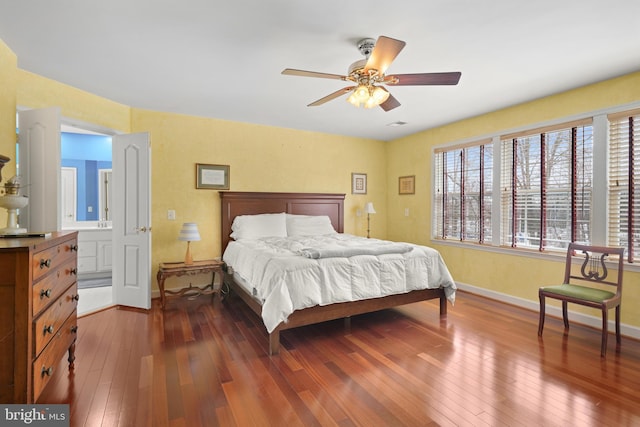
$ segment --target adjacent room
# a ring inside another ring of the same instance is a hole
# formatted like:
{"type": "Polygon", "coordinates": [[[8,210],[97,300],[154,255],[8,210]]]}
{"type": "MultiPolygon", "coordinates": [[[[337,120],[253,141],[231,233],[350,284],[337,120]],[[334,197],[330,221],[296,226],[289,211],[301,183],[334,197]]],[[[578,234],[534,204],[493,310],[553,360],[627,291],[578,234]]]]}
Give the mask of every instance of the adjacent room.
{"type": "Polygon", "coordinates": [[[0,405],[60,405],[71,426],[424,425],[640,425],[640,164],[640,38],[636,37],[640,4],[634,1],[537,3],[440,1],[351,4],[340,2],[153,2],[146,0],[67,4],[37,0],[0,5],[0,228],[0,347],[0,405]]]}

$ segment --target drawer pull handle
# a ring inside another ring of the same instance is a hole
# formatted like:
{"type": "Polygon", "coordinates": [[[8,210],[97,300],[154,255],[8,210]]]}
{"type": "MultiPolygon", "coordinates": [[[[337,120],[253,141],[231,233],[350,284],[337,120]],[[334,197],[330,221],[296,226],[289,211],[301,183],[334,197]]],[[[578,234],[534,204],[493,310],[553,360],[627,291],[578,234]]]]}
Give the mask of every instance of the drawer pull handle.
{"type": "Polygon", "coordinates": [[[40,298],[42,299],[45,297],[50,298],[52,293],[52,289],[50,289],[44,290],[43,288],[40,292],[40,298]]]}
{"type": "Polygon", "coordinates": [[[53,373],[53,367],[45,368],[47,367],[43,366],[41,371],[41,375],[43,378],[46,374],[46,376],[51,376],[53,373]]]}
{"type": "Polygon", "coordinates": [[[80,296],[78,295],[80,294],[76,294],[71,297],[72,301],[75,300],[76,302],[79,301],[80,296]]]}
{"type": "Polygon", "coordinates": [[[43,334],[44,334],[48,333],[53,334],[54,330],[54,326],[52,325],[47,326],[45,325],[43,329],[43,334]]]}
{"type": "Polygon", "coordinates": [[[39,264],[40,268],[41,269],[46,268],[44,267],[49,268],[51,265],[51,259],[45,259],[47,260],[41,259],[39,264]]]}
{"type": "Polygon", "coordinates": [[[78,329],[78,327],[79,326],[75,325],[73,326],[72,326],[70,330],[71,330],[71,333],[75,333],[73,334],[77,333],[78,329]]]}
{"type": "Polygon", "coordinates": [[[70,251],[73,252],[77,252],[78,250],[78,245],[76,244],[74,244],[70,246],[70,251]]]}
{"type": "Polygon", "coordinates": [[[77,275],[77,268],[72,268],[70,271],[70,275],[77,275]]]}

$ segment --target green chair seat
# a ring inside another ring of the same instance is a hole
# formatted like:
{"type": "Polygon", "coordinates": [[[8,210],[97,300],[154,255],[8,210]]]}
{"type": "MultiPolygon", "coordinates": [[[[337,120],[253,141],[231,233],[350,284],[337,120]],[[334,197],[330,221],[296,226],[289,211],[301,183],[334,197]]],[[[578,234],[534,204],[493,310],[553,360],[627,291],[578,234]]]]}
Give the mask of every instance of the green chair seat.
{"type": "Polygon", "coordinates": [[[540,289],[546,293],[555,294],[589,301],[597,303],[600,303],[615,296],[615,294],[608,291],[571,284],[561,284],[563,285],[546,286],[540,289]]]}

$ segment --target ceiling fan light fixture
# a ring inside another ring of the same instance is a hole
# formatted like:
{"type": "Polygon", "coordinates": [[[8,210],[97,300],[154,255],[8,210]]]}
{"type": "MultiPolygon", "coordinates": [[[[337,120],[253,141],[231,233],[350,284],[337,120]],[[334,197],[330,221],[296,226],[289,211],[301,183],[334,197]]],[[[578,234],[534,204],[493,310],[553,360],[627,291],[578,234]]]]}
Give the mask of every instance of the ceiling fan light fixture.
{"type": "Polygon", "coordinates": [[[356,98],[354,93],[352,90],[352,92],[348,98],[347,97],[347,101],[356,107],[359,107],[359,102],[356,98]]]}
{"type": "Polygon", "coordinates": [[[367,86],[363,85],[359,85],[354,91],[354,95],[358,102],[363,103],[367,101],[369,97],[369,89],[367,86]]]}
{"type": "Polygon", "coordinates": [[[370,97],[364,104],[364,108],[369,109],[373,108],[377,106],[375,99],[372,97],[370,97]]]}
{"type": "Polygon", "coordinates": [[[356,107],[358,107],[362,104],[365,104],[370,97],[369,88],[365,85],[360,84],[353,90],[347,100],[350,103],[356,107]]]}
{"type": "Polygon", "coordinates": [[[373,91],[371,96],[374,100],[375,98],[376,105],[379,105],[384,102],[388,99],[390,95],[388,91],[384,88],[379,86],[376,86],[373,91]]]}
{"type": "Polygon", "coordinates": [[[347,99],[347,101],[356,107],[364,106],[364,108],[373,108],[380,105],[388,99],[390,95],[388,91],[381,86],[365,85],[361,84],[355,88],[347,99]]]}

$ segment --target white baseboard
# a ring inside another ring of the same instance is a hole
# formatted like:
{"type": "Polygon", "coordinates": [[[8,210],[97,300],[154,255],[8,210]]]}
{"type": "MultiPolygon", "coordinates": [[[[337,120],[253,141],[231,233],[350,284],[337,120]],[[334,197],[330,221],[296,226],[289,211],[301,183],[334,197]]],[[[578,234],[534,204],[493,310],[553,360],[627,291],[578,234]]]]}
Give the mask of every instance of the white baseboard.
{"type": "MultiPolygon", "coordinates": [[[[464,283],[456,282],[458,289],[464,291],[517,306],[534,311],[539,312],[539,303],[510,295],[483,288],[478,287],[464,283]]],[[[602,324],[601,318],[569,310],[569,321],[600,329],[602,324]]],[[[640,340],[640,328],[622,323],[621,324],[621,335],[640,340]]],[[[552,306],[547,304],[546,314],[562,318],[562,312],[561,307],[552,306]]],[[[609,320],[609,331],[615,331],[615,324],[613,320],[609,320]]]]}

